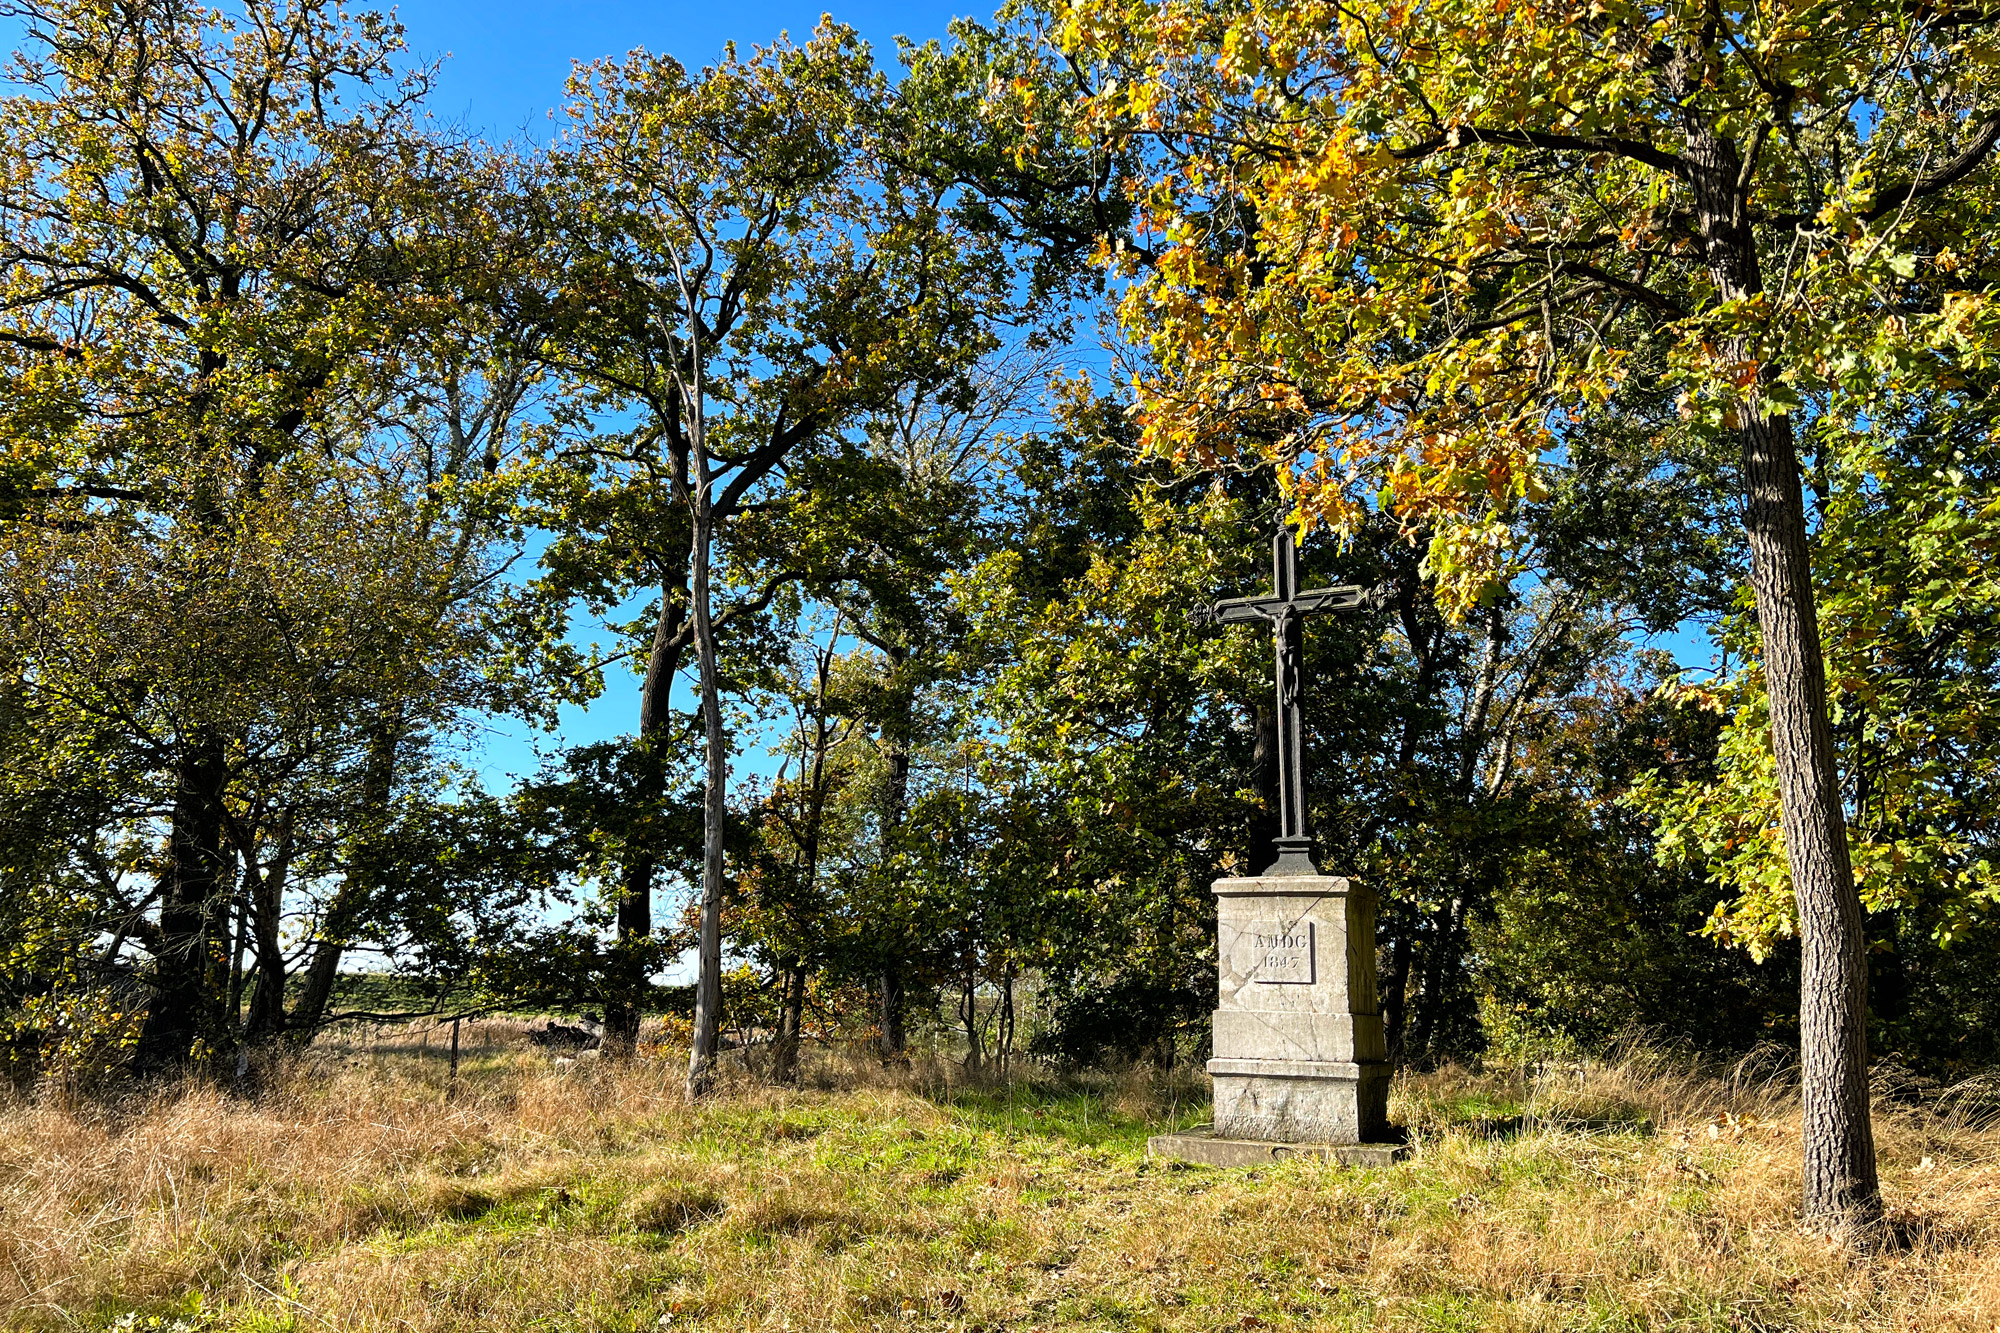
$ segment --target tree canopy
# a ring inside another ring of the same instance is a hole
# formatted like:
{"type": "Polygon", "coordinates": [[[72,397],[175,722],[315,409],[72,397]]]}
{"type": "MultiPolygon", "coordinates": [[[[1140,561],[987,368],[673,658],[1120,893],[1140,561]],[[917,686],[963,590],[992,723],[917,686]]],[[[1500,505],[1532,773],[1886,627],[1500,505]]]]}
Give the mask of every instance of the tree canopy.
{"type": "Polygon", "coordinates": [[[1994,1060],[1995,981],[1995,551],[1993,19],[1933,6],[1687,6],[1463,0],[1433,7],[1099,0],[955,23],[948,40],[878,52],[834,19],[696,67],[649,49],[578,64],[551,143],[496,145],[438,128],[395,21],[316,3],[18,0],[21,33],[0,115],[0,1030],[14,1072],[88,1081],[191,1065],[226,1076],[265,1042],[303,1041],[361,1011],[362,968],[394,969],[429,1014],[513,1008],[593,1015],[616,1058],[687,1045],[691,1096],[729,1059],[790,1082],[822,1046],[904,1061],[915,1046],[987,1063],[1199,1058],[1216,987],[1211,880],[1255,862],[1275,831],[1269,645],[1193,615],[1215,597],[1260,590],[1269,535],[1293,524],[1310,578],[1382,589],[1369,606],[1306,631],[1310,811],[1322,858],[1378,888],[1383,1023],[1405,1064],[1588,1051],[1639,1031],[1706,1050],[1796,1046],[1807,1100],[1806,1212],[1834,1226],[1875,1215],[1867,1064],[1884,1056],[1942,1078],[1994,1060]],[[501,725],[554,736],[536,773],[479,774],[483,730],[501,725]],[[616,737],[568,745],[557,726],[570,705],[623,715],[616,737]]]}

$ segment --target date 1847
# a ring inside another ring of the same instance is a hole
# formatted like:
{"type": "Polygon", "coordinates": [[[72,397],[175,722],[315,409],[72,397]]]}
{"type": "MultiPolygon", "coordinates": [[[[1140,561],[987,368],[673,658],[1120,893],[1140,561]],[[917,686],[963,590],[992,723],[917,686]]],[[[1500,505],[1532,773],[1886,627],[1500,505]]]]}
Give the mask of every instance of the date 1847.
{"type": "Polygon", "coordinates": [[[1313,984],[1316,979],[1316,929],[1313,922],[1303,921],[1289,924],[1274,922],[1250,922],[1241,927],[1236,936],[1237,971],[1259,984],[1313,984]]]}

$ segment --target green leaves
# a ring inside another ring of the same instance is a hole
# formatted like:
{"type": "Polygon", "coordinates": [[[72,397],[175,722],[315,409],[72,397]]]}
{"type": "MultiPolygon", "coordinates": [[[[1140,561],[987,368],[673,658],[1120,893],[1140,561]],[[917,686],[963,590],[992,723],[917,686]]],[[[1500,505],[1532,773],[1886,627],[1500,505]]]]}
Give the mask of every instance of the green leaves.
{"type": "MultiPolygon", "coordinates": [[[[1688,410],[1676,432],[1725,439],[1749,411],[1855,421],[1878,409],[1879,396],[1941,381],[1989,357],[1974,314],[2000,262],[1993,244],[1992,23],[1806,2],[1708,11],[1487,0],[1350,9],[1244,0],[1200,12],[1178,4],[1085,3],[1063,11],[1062,42],[1092,79],[1084,110],[1094,127],[1143,159],[1141,230],[1157,248],[1122,307],[1125,330],[1154,360],[1139,378],[1144,446],[1182,461],[1223,468],[1252,453],[1293,474],[1301,517],[1351,536],[1373,505],[1430,534],[1443,605],[1466,608],[1507,582],[1513,552],[1532,539],[1507,503],[1576,435],[1576,421],[1654,391],[1627,378],[1632,364],[1664,362],[1688,410]],[[1757,255],[1737,277],[1726,276],[1718,247],[1743,242],[1757,255]]],[[[1661,439],[1684,454],[1704,445],[1661,439]]]]}
{"type": "MultiPolygon", "coordinates": [[[[1910,931],[1943,944],[1989,927],[2000,890],[1989,818],[2000,780],[2000,740],[1989,715],[2000,686],[2000,584],[1992,570],[2000,510],[1985,414],[1918,399],[1867,433],[1823,436],[1829,488],[1815,561],[1835,739],[1840,747],[1851,855],[1863,904],[1872,912],[1895,913],[1910,931]]],[[[1711,780],[1676,785],[1654,777],[1634,792],[1637,805],[1660,820],[1661,857],[1706,868],[1725,895],[1711,918],[1709,933],[1763,956],[1796,930],[1796,908],[1779,828],[1776,782],[1755,640],[1739,619],[1725,641],[1750,664],[1720,689],[1679,690],[1683,706],[1716,710],[1728,717],[1717,775],[1711,780]]]]}
{"type": "Polygon", "coordinates": [[[86,826],[68,831],[51,874],[90,875],[100,911],[83,930],[150,954],[152,1056],[167,1064],[229,1045],[227,934],[257,916],[266,973],[285,966],[279,944],[288,872],[312,892],[343,878],[398,789],[432,767],[424,751],[473,713],[520,708],[533,677],[565,655],[546,641],[547,617],[497,583],[515,417],[534,388],[510,328],[534,279],[522,262],[516,162],[433,134],[418,117],[427,75],[402,73],[400,29],[375,15],[351,19],[329,4],[245,5],[229,16],[174,4],[65,2],[16,7],[27,33],[0,116],[0,485],[0,680],[23,717],[0,751],[0,789],[10,800],[73,800],[86,826]]]}

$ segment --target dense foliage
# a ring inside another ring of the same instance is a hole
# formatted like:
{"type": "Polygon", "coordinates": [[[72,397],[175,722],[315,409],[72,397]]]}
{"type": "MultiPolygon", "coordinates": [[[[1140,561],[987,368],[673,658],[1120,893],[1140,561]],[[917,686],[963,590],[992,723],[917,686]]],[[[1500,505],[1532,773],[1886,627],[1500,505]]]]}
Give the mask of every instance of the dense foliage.
{"type": "MultiPolygon", "coordinates": [[[[1264,585],[1269,534],[1303,517],[1307,581],[1383,588],[1377,603],[1309,622],[1305,718],[1320,859],[1379,888],[1383,1013],[1399,1060],[1528,1059],[1644,1034],[1701,1049],[1799,1044],[1815,917],[1800,914],[1787,741],[1764,578],[1777,564],[1739,542],[1733,433],[1793,422],[1837,815],[1866,941],[1871,1052],[1941,1076],[2000,1061],[1994,913],[2000,538],[1982,268],[1994,127],[1968,82],[1879,82],[1873,135],[1816,112],[1875,75],[1865,22],[1777,18],[1700,87],[1712,131],[1740,143],[1761,256],[1784,218],[1804,238],[1781,290],[1726,293],[1654,130],[1641,20],[1677,42],[1676,15],[1497,7],[1453,28],[1433,10],[1392,10],[1370,40],[1354,14],[1303,6],[1082,5],[1054,32],[1025,9],[898,53],[899,71],[838,24],[696,70],[645,51],[580,68],[555,143],[518,152],[440,134],[393,22],[312,3],[201,11],[172,0],[32,0],[0,120],[0,1038],[19,1077],[213,1064],[339,1020],[344,969],[390,967],[436,1013],[515,1007],[594,1014],[626,1055],[646,1013],[694,1014],[694,1092],[727,1027],[763,1074],[792,1080],[810,1042],[863,1043],[893,1061],[919,1038],[980,1061],[1198,1058],[1214,993],[1213,878],[1256,864],[1274,831],[1270,644],[1247,629],[1208,629],[1195,608],[1264,585]],[[484,726],[553,726],[558,708],[637,681],[625,736],[554,752],[540,771],[494,787],[471,771],[484,726]],[[1127,336],[1104,375],[1092,318],[1121,306],[1127,336]],[[1782,118],[1728,118],[1789,86],[1782,118]],[[1496,58],[1535,67],[1492,98],[1496,58]]],[[[1982,27],[1915,18],[1937,59],[1978,65],[1982,27]]]]}

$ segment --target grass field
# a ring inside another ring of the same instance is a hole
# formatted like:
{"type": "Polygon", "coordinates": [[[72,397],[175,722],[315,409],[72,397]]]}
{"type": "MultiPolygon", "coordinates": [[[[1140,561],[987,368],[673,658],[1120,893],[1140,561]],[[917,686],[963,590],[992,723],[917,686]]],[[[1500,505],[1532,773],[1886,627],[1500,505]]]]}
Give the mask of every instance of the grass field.
{"type": "Polygon", "coordinates": [[[449,1088],[443,1061],[406,1044],[321,1052],[266,1072],[254,1097],[189,1085],[104,1107],[30,1098],[0,1105],[0,1324],[10,1329],[229,1330],[390,1329],[1487,1330],[1993,1330],[2000,1318],[2000,1133],[1923,1106],[1883,1106],[1877,1128],[1898,1244],[1868,1256],[1826,1243],[1794,1224],[1798,1124],[1782,1082],[1683,1075],[1657,1059],[1522,1079],[1445,1073],[1400,1081],[1393,1110],[1415,1130],[1415,1159],[1377,1172],[1300,1163],[1232,1172],[1148,1162],[1145,1136],[1204,1119],[1198,1083],[1146,1075],[970,1084],[946,1065],[900,1075],[822,1070],[822,1090],[732,1089],[697,1111],[681,1105],[677,1061],[556,1066],[498,1022],[469,1032],[459,1081],[449,1088]]]}

